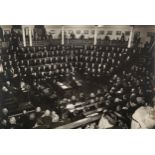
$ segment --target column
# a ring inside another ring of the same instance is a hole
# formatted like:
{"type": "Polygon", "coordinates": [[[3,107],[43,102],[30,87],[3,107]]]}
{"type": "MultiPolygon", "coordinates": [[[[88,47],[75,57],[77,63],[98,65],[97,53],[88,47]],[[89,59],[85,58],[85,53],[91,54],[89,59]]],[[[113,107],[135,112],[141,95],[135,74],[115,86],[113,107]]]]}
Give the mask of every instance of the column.
{"type": "Polygon", "coordinates": [[[97,26],[95,26],[94,37],[94,45],[98,44],[97,43],[97,26]]]}
{"type": "Polygon", "coordinates": [[[34,35],[34,28],[31,28],[31,31],[32,41],[33,43],[34,35]]]}
{"type": "Polygon", "coordinates": [[[25,32],[25,28],[23,27],[22,26],[22,31],[23,43],[24,48],[26,45],[26,43],[25,32]]]}
{"type": "Polygon", "coordinates": [[[32,46],[32,34],[31,27],[29,27],[29,45],[32,46]]]}
{"type": "Polygon", "coordinates": [[[62,33],[61,40],[61,44],[64,45],[64,26],[62,26],[62,30],[61,35],[62,33]]]}
{"type": "Polygon", "coordinates": [[[131,26],[130,34],[128,42],[128,48],[130,48],[132,44],[133,34],[133,32],[134,26],[131,26]]]}

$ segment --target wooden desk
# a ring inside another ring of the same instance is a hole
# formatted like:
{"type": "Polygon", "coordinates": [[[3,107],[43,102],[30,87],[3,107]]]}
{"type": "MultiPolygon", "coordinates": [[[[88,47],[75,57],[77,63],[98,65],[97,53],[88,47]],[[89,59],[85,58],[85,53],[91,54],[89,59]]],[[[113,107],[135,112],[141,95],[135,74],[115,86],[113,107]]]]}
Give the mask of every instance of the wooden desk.
{"type": "Polygon", "coordinates": [[[60,126],[54,129],[71,129],[78,128],[79,127],[87,124],[98,120],[101,118],[101,114],[99,114],[95,116],[90,116],[90,117],[79,120],[65,125],[60,126]]]}
{"type": "Polygon", "coordinates": [[[99,104],[97,102],[90,104],[89,104],[85,102],[80,102],[82,103],[79,102],[75,104],[75,109],[77,110],[81,110],[85,108],[95,107],[99,104]]]}
{"type": "Polygon", "coordinates": [[[70,96],[71,94],[72,88],[69,84],[58,82],[57,82],[55,86],[56,92],[57,90],[58,95],[63,96],[67,96],[65,95],[70,96]]]}
{"type": "Polygon", "coordinates": [[[63,90],[66,90],[71,89],[73,88],[69,85],[59,82],[55,83],[57,84],[57,86],[63,90]]]}
{"type": "MultiPolygon", "coordinates": [[[[9,118],[13,117],[17,117],[23,115],[23,113],[17,113],[19,114],[15,114],[7,117],[9,117],[9,118]]],[[[29,114],[35,112],[35,110],[30,110],[32,111],[27,111],[26,114],[29,114]]]]}
{"type": "Polygon", "coordinates": [[[84,115],[86,116],[90,115],[94,113],[102,112],[103,110],[103,108],[100,108],[90,111],[85,112],[84,115]]]}

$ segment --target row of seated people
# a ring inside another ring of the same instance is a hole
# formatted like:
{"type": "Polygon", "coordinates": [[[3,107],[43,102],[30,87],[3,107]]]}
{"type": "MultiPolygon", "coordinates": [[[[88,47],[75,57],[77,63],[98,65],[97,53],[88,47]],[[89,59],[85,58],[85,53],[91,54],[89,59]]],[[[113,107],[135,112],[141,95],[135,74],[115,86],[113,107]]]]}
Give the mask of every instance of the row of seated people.
{"type": "Polygon", "coordinates": [[[77,67],[80,72],[84,73],[84,75],[88,77],[88,76],[95,77],[107,77],[107,79],[116,73],[120,72],[122,69],[130,67],[130,64],[132,64],[134,58],[137,53],[138,52],[134,49],[130,49],[130,50],[122,51],[122,53],[118,53],[114,51],[113,53],[107,52],[109,53],[102,53],[102,56],[98,57],[91,57],[85,56],[84,61],[86,63],[83,63],[83,59],[81,62],[79,59],[79,63],[78,67],[77,67]],[[129,52],[127,53],[126,51],[127,51],[129,52]],[[91,61],[92,59],[93,61],[93,62],[91,61]],[[95,63],[94,61],[95,59],[95,63]]]}
{"type": "MultiPolygon", "coordinates": [[[[78,62],[70,63],[57,63],[55,64],[53,63],[45,65],[29,66],[15,66],[17,67],[9,66],[3,66],[3,70],[9,74],[15,74],[16,72],[21,73],[28,74],[35,72],[45,72],[54,71],[58,69],[59,70],[71,70],[75,68],[78,70],[82,69],[85,70],[90,70],[95,69],[96,71],[100,69],[102,71],[104,71],[110,69],[112,67],[117,67],[121,66],[121,61],[117,60],[119,61],[113,61],[112,63],[108,61],[104,63],[94,63],[82,62],[76,63],[78,62]]],[[[128,59],[125,63],[127,64],[129,61],[128,59]]]]}
{"type": "Polygon", "coordinates": [[[23,53],[34,53],[44,51],[54,51],[59,50],[57,51],[64,50],[71,50],[69,51],[73,50],[74,51],[76,49],[80,49],[81,52],[84,48],[84,50],[89,50],[93,51],[91,50],[106,51],[115,50],[119,51],[121,49],[127,49],[122,47],[105,46],[97,46],[91,45],[87,46],[89,45],[85,46],[65,46],[59,45],[55,46],[55,45],[53,46],[49,45],[51,46],[43,47],[34,47],[36,46],[32,47],[17,47],[11,46],[8,50],[7,48],[5,52],[8,54],[11,53],[17,53],[15,52],[20,53],[18,52],[23,53]]]}
{"type": "Polygon", "coordinates": [[[29,68],[31,69],[23,68],[18,68],[15,70],[11,68],[11,69],[4,71],[4,75],[5,79],[10,80],[17,81],[20,79],[27,79],[26,81],[32,80],[43,79],[43,78],[48,79],[60,79],[58,80],[62,79],[61,81],[65,81],[63,79],[67,79],[76,74],[76,71],[80,71],[84,74],[82,75],[88,79],[90,77],[99,77],[103,79],[104,80],[109,77],[110,77],[118,70],[120,66],[111,67],[107,67],[105,64],[102,69],[98,64],[98,67],[80,67],[76,67],[76,68],[72,66],[73,67],[63,68],[59,68],[51,69],[44,67],[46,66],[35,68],[29,68]]]}
{"type": "MultiPolygon", "coordinates": [[[[90,70],[95,69],[96,71],[100,69],[102,71],[104,71],[108,70],[112,67],[117,67],[122,66],[121,64],[124,62],[120,61],[116,61],[113,59],[111,63],[108,58],[107,61],[104,63],[96,63],[82,62],[76,63],[78,62],[68,63],[53,63],[45,65],[45,64],[34,66],[15,66],[17,67],[9,66],[11,67],[2,65],[4,66],[3,67],[4,71],[10,73],[10,75],[12,71],[12,74],[17,72],[19,73],[21,72],[25,74],[27,73],[40,72],[45,72],[54,71],[58,69],[59,70],[72,70],[73,68],[86,70],[90,70]]],[[[128,61],[127,59],[125,63],[128,63],[129,59],[128,61]]]]}
{"type": "Polygon", "coordinates": [[[71,55],[71,52],[69,51],[41,51],[43,52],[33,53],[18,53],[6,54],[9,56],[5,56],[4,59],[10,59],[8,60],[14,59],[18,59],[16,58],[23,59],[35,59],[40,58],[55,57],[63,57],[69,55],[71,55]]]}
{"type": "MultiPolygon", "coordinates": [[[[111,49],[113,50],[108,51],[108,50],[106,51],[102,50],[98,51],[100,50],[89,50],[79,49],[69,50],[65,50],[61,51],[63,50],[51,51],[41,51],[37,53],[31,53],[33,52],[28,53],[24,53],[20,52],[18,54],[16,50],[14,53],[7,53],[6,51],[2,52],[4,53],[4,55],[3,59],[12,60],[14,59],[15,61],[17,58],[22,59],[35,59],[40,58],[55,57],[60,58],[58,57],[71,56],[69,55],[74,56],[79,56],[79,55],[99,57],[101,56],[102,57],[108,57],[111,51],[112,54],[115,53],[115,55],[121,53],[126,53],[130,52],[130,50],[126,48],[127,49],[122,48],[124,49],[117,48],[117,50],[111,49]]],[[[135,50],[134,51],[135,53],[135,50]]]]}
{"type": "Polygon", "coordinates": [[[32,53],[31,50],[28,54],[27,52],[25,53],[19,52],[9,53],[5,51],[3,52],[7,54],[7,56],[2,59],[10,59],[8,60],[20,58],[21,59],[32,59],[37,58],[54,57],[70,55],[73,55],[78,56],[83,54],[85,56],[94,56],[98,57],[99,56],[103,56],[108,53],[110,52],[113,53],[113,52],[116,53],[124,53],[129,51],[129,49],[125,48],[127,49],[122,48],[124,49],[117,48],[116,51],[113,47],[112,50],[108,51],[109,50],[103,51],[105,50],[87,50],[81,49],[67,50],[63,50],[49,51],[45,50],[41,51],[39,51],[36,53],[32,53]]]}
{"type": "MultiPolygon", "coordinates": [[[[115,57],[114,58],[119,54],[120,57],[123,54],[127,54],[128,50],[127,48],[127,50],[123,50],[118,52],[112,51],[111,51],[112,53],[104,51],[101,51],[99,52],[95,50],[91,51],[80,50],[78,53],[78,50],[66,51],[55,51],[58,53],[56,54],[57,55],[51,53],[54,53],[54,51],[50,53],[52,54],[51,55],[46,52],[41,52],[40,55],[35,55],[32,53],[27,54],[19,53],[19,55],[16,53],[8,54],[5,52],[3,52],[3,57],[1,59],[14,62],[15,61],[18,59],[23,60],[33,59],[40,60],[39,58],[43,58],[44,61],[55,61],[55,62],[64,61],[66,58],[67,55],[69,57],[67,58],[75,61],[79,56],[79,59],[82,59],[86,57],[84,56],[92,57],[88,59],[92,59],[93,59],[97,57],[101,57],[106,59],[107,58],[111,57],[112,54],[115,57]],[[61,55],[62,52],[66,54],[65,55],[61,55]],[[47,60],[46,59],[47,57],[47,60]]],[[[87,59],[89,58],[85,58],[87,59]]],[[[94,60],[90,60],[92,61],[94,60]]]]}
{"type": "MultiPolygon", "coordinates": [[[[106,50],[95,49],[91,50],[83,49],[79,49],[65,50],[67,49],[62,50],[50,51],[46,50],[46,48],[45,46],[45,50],[42,51],[38,49],[38,52],[36,53],[31,52],[33,51],[29,51],[29,53],[26,52],[24,53],[20,51],[16,50],[13,52],[12,53],[11,49],[7,49],[3,51],[4,55],[6,54],[3,59],[10,59],[8,60],[20,58],[27,59],[39,58],[50,57],[62,56],[69,55],[73,55],[78,56],[82,54],[86,56],[101,56],[103,52],[105,54],[109,52],[119,53],[128,52],[129,50],[128,48],[124,49],[126,48],[119,48],[113,47],[110,51],[109,48],[106,48],[106,50]]],[[[20,49],[25,49],[23,48],[22,48],[20,49]]]]}
{"type": "MultiPolygon", "coordinates": [[[[13,54],[12,58],[11,55],[4,55],[1,59],[3,60],[4,66],[20,65],[21,66],[36,65],[43,64],[54,63],[67,62],[65,63],[71,62],[86,61],[92,63],[96,62],[98,63],[102,63],[107,59],[119,59],[117,60],[123,59],[127,56],[131,56],[131,51],[130,53],[124,52],[117,53],[113,52],[112,53],[108,52],[109,53],[93,51],[91,55],[85,55],[85,53],[84,51],[78,55],[73,55],[59,56],[45,56],[46,53],[42,52],[43,56],[42,58],[37,58],[31,57],[30,61],[29,59],[28,61],[28,57],[26,57],[26,54],[24,58],[17,58],[16,54],[13,54]]],[[[132,54],[135,54],[135,50],[133,50],[132,54]]],[[[60,54],[62,52],[60,51],[56,51],[60,54]]]]}
{"type": "Polygon", "coordinates": [[[51,76],[56,75],[57,77],[60,73],[60,76],[65,76],[66,74],[68,75],[75,72],[75,70],[77,71],[81,71],[82,73],[89,74],[99,74],[103,75],[107,72],[111,72],[119,70],[120,67],[125,64],[127,68],[127,64],[129,63],[129,60],[124,62],[122,62],[118,60],[117,62],[111,63],[109,62],[101,64],[102,63],[90,63],[86,62],[74,63],[64,63],[54,64],[44,65],[32,67],[23,66],[17,67],[3,67],[5,77],[15,77],[15,75],[17,75],[21,77],[27,76],[44,75],[51,76]]]}
{"type": "Polygon", "coordinates": [[[64,68],[58,69],[58,68],[54,70],[53,69],[49,71],[48,69],[48,71],[43,68],[42,70],[42,68],[36,69],[30,68],[30,70],[29,70],[26,68],[17,68],[17,70],[10,69],[5,71],[4,71],[3,75],[3,79],[6,80],[11,81],[15,83],[17,82],[18,84],[18,81],[23,79],[24,80],[29,83],[29,82],[33,80],[44,79],[63,79],[60,81],[65,81],[63,80],[68,79],[73,75],[74,75],[75,70],[72,66],[72,68],[68,67],[70,68],[64,68]]]}
{"type": "Polygon", "coordinates": [[[21,60],[17,61],[19,60],[9,61],[10,60],[6,61],[3,61],[3,66],[6,67],[10,67],[23,66],[27,66],[25,67],[32,66],[46,65],[53,64],[59,64],[63,63],[62,64],[73,62],[78,62],[78,57],[71,57],[67,56],[65,57],[60,57],[60,60],[58,57],[54,58],[45,58],[41,59],[25,60],[21,60]]]}
{"type": "Polygon", "coordinates": [[[41,125],[45,127],[43,128],[47,128],[51,127],[51,123],[54,123],[59,121],[59,116],[55,111],[51,111],[47,109],[48,110],[42,111],[40,107],[38,107],[34,110],[30,111],[23,110],[23,112],[15,115],[9,116],[9,112],[7,108],[3,108],[2,110],[2,114],[1,119],[0,128],[5,129],[29,129],[36,128],[41,125]]]}
{"type": "MultiPolygon", "coordinates": [[[[65,62],[55,63],[52,62],[48,64],[44,63],[46,62],[40,61],[33,61],[30,65],[29,61],[21,61],[21,63],[16,62],[16,65],[11,65],[13,64],[8,62],[9,64],[8,66],[6,62],[3,65],[3,69],[6,71],[10,69],[14,70],[18,70],[18,68],[23,69],[21,68],[26,68],[26,70],[33,70],[38,69],[38,71],[42,70],[43,71],[51,71],[56,69],[60,69],[64,68],[64,69],[72,67],[70,68],[74,67],[73,66],[77,68],[92,68],[99,69],[97,68],[104,69],[107,67],[109,68],[110,67],[115,65],[119,65],[126,59],[121,60],[109,59],[101,59],[102,62],[98,61],[97,62],[98,58],[95,62],[89,62],[88,58],[87,60],[86,58],[85,61],[81,61],[77,62],[78,61],[68,62],[69,63],[65,62]]],[[[130,61],[130,57],[127,57],[126,60],[126,62],[130,61]]]]}
{"type": "MultiPolygon", "coordinates": [[[[82,62],[95,63],[99,63],[103,64],[104,63],[109,62],[113,63],[118,60],[120,61],[126,59],[126,60],[130,59],[131,56],[128,54],[127,53],[123,54],[116,55],[115,53],[113,54],[108,53],[108,55],[103,57],[95,57],[91,56],[91,57],[81,55],[77,56],[73,57],[75,56],[58,57],[48,58],[37,59],[31,60],[23,60],[17,61],[17,65],[25,66],[30,65],[37,65],[53,63],[68,63],[73,62],[71,63],[75,62],[73,63],[82,62]]],[[[8,61],[8,65],[10,65],[11,66],[13,62],[12,61],[8,61]]]]}
{"type": "MultiPolygon", "coordinates": [[[[110,76],[115,74],[113,73],[118,73],[120,70],[119,71],[120,67],[122,67],[123,70],[124,70],[124,67],[118,65],[114,64],[116,65],[113,67],[109,67],[111,66],[104,65],[102,69],[100,66],[100,65],[99,63],[98,67],[91,66],[87,65],[87,67],[83,68],[85,67],[79,67],[79,70],[85,70],[84,73],[85,77],[91,77],[89,76],[100,77],[107,77],[105,76],[112,77],[110,76]]],[[[139,71],[137,70],[142,70],[143,73],[144,71],[145,73],[146,69],[145,67],[135,67],[135,72],[139,71]]],[[[129,66],[127,67],[127,65],[124,66],[126,67],[129,68],[129,66]]],[[[121,71],[121,72],[125,72],[123,71],[121,71]]],[[[141,74],[141,73],[142,72],[138,73],[141,74]]],[[[134,67],[133,65],[132,67],[134,67]]],[[[104,78],[103,79],[104,81],[104,78]]]]}
{"type": "Polygon", "coordinates": [[[14,73],[19,72],[19,74],[22,70],[22,73],[29,73],[38,72],[36,71],[41,72],[39,71],[43,72],[54,71],[57,69],[62,69],[66,70],[74,68],[72,63],[67,63],[69,64],[65,63],[52,64],[54,63],[47,65],[41,65],[33,67],[34,66],[29,67],[27,66],[23,67],[25,66],[8,67],[3,67],[4,71],[8,72],[7,71],[11,73],[11,72],[14,73]]]}

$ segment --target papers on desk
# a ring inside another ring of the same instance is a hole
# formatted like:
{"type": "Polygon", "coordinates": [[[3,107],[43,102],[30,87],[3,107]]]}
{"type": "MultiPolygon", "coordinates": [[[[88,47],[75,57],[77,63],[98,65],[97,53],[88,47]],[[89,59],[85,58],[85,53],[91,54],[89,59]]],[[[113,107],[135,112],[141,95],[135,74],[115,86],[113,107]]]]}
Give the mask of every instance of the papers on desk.
{"type": "Polygon", "coordinates": [[[76,85],[80,87],[81,86],[83,85],[80,83],[81,82],[76,80],[76,85]]]}
{"type": "Polygon", "coordinates": [[[87,117],[91,117],[99,115],[98,113],[94,113],[92,114],[85,116],[87,117]]]}
{"type": "Polygon", "coordinates": [[[78,102],[74,105],[77,106],[81,106],[85,104],[85,102],[78,102]]]}
{"type": "Polygon", "coordinates": [[[68,86],[60,82],[57,82],[57,85],[63,89],[68,89],[72,87],[70,86],[68,86]]]}
{"type": "Polygon", "coordinates": [[[64,85],[60,86],[64,89],[67,89],[68,87],[64,85]]]}
{"type": "Polygon", "coordinates": [[[48,94],[50,93],[50,89],[49,88],[45,88],[44,90],[43,88],[43,93],[48,94]]]}
{"type": "Polygon", "coordinates": [[[64,83],[58,82],[56,83],[60,86],[64,85],[62,84],[64,83]]]}

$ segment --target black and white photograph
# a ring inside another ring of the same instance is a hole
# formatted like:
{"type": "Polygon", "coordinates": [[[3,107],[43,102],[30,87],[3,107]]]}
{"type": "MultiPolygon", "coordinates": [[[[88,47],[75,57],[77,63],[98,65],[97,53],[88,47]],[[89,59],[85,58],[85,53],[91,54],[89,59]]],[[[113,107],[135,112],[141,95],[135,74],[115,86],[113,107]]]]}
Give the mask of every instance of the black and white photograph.
{"type": "Polygon", "coordinates": [[[151,0],[144,1],[126,0],[45,0],[1,0],[0,17],[0,147],[0,153],[6,155],[45,155],[49,154],[56,155],[136,155],[150,155],[154,154],[155,111],[155,32],[154,7],[155,2],[151,0]]]}
{"type": "Polygon", "coordinates": [[[155,102],[154,93],[155,89],[154,85],[155,57],[155,25],[0,25],[0,115],[0,128],[3,129],[151,129],[155,128],[155,102]]]}

